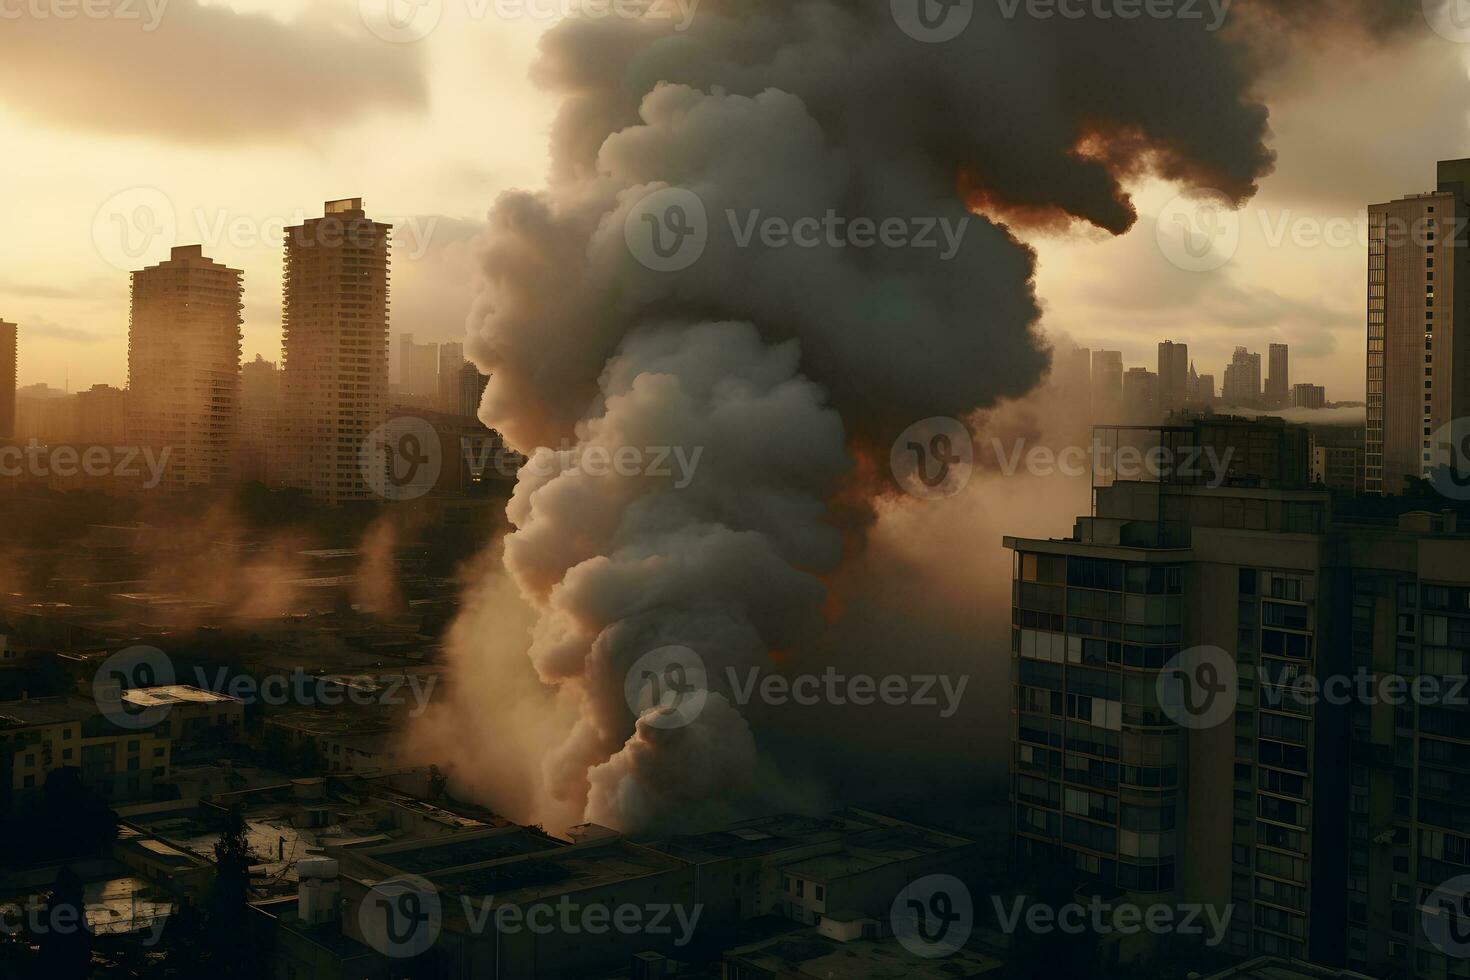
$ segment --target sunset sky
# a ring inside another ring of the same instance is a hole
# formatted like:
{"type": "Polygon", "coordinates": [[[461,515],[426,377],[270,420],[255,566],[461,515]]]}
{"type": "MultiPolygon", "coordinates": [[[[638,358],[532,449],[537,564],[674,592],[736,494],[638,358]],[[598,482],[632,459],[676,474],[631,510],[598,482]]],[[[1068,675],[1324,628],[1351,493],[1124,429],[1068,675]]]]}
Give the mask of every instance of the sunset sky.
{"type": "MultiPolygon", "coordinates": [[[[250,0],[201,6],[185,0],[116,0],[115,15],[101,19],[9,16],[0,25],[0,143],[8,178],[0,195],[7,232],[0,240],[0,317],[21,324],[20,384],[125,384],[129,270],[166,258],[170,245],[203,243],[206,255],[245,271],[244,357],[280,358],[280,228],[317,213],[329,198],[361,196],[370,216],[396,224],[391,331],[439,341],[460,339],[474,286],[473,239],[487,209],[501,190],[541,185],[554,103],[527,79],[545,16],[502,16],[490,0],[425,0],[438,25],[422,39],[398,41],[374,16],[373,2],[250,0]],[[114,214],[137,217],[142,227],[119,229],[114,214]]],[[[1266,79],[1278,168],[1239,216],[1240,247],[1223,267],[1202,273],[1178,269],[1159,245],[1155,222],[1181,189],[1153,181],[1134,188],[1141,220],[1117,240],[1088,229],[1020,235],[1038,247],[1046,329],[1088,346],[1122,349],[1127,364],[1154,367],[1154,344],[1165,337],[1189,342],[1200,371],[1221,377],[1233,345],[1291,344],[1294,382],[1326,383],[1331,400],[1362,398],[1363,212],[1366,204],[1432,188],[1436,159],[1470,156],[1470,46],[1439,35],[1426,24],[1389,49],[1318,54],[1266,79]]],[[[512,13],[554,6],[501,3],[512,13]]],[[[3,10],[24,12],[35,5],[8,1],[3,10]]]]}

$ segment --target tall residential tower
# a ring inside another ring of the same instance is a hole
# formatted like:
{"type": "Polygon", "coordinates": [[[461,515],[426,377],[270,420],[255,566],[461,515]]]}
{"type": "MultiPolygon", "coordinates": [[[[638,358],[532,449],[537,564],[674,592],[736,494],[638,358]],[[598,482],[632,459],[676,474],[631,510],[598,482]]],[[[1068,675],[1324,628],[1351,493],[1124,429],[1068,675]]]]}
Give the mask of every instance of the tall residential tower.
{"type": "Polygon", "coordinates": [[[1468,255],[1459,238],[1470,215],[1470,159],[1439,162],[1437,190],[1369,207],[1367,354],[1368,425],[1365,446],[1366,487],[1369,493],[1397,494],[1403,491],[1405,478],[1425,477],[1435,461],[1434,437],[1443,427],[1470,414],[1470,340],[1465,327],[1470,310],[1456,286],[1468,255]]]}
{"type": "Polygon", "coordinates": [[[390,225],[373,221],[365,215],[360,197],[326,202],[323,216],[287,229],[284,259],[283,435],[286,453],[286,484],[308,490],[315,499],[334,504],[373,497],[361,459],[372,432],[386,422],[388,394],[388,337],[390,225]]]}
{"type": "Polygon", "coordinates": [[[231,478],[232,453],[238,421],[242,307],[242,273],[203,256],[201,245],[173,247],[169,260],[133,273],[129,345],[129,388],[126,429],[133,444],[169,453],[161,486],[171,490],[223,484],[231,478]]]}

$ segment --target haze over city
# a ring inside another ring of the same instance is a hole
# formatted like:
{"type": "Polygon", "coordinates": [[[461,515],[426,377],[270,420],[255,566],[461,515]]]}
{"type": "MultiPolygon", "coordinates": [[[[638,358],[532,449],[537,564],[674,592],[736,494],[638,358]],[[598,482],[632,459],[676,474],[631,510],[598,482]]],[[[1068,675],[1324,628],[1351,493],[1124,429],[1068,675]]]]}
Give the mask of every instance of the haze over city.
{"type": "Polygon", "coordinates": [[[0,248],[0,908],[0,977],[423,980],[1145,977],[1149,980],[1448,980],[1470,971],[1470,116],[1470,3],[1430,0],[0,0],[0,138],[9,175],[0,248]]]}

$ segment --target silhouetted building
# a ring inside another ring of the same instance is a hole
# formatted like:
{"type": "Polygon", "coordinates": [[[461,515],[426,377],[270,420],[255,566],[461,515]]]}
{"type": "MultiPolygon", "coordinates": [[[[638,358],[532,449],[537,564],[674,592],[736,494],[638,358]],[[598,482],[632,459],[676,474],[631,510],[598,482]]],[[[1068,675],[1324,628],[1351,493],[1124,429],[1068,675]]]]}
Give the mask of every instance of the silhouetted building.
{"type": "Polygon", "coordinates": [[[1292,387],[1291,406],[1298,408],[1319,409],[1324,407],[1326,403],[1325,386],[1310,384],[1297,384],[1292,387]]]}
{"type": "Polygon", "coordinates": [[[1190,377],[1192,366],[1189,360],[1187,344],[1164,341],[1158,345],[1158,410],[1165,414],[1182,408],[1190,398],[1190,377]]]}
{"type": "Polygon", "coordinates": [[[1253,407],[1260,403],[1262,394],[1261,383],[1261,358],[1259,354],[1250,352],[1245,347],[1236,347],[1232,361],[1225,371],[1223,398],[1227,405],[1243,407],[1253,407]]]}
{"type": "Polygon", "coordinates": [[[386,422],[388,405],[388,323],[391,226],[368,219],[358,198],[326,202],[323,217],[286,229],[284,299],[283,434],[287,485],[308,490],[314,498],[331,504],[373,498],[374,491],[366,479],[363,460],[372,433],[386,422]]]}
{"type": "Polygon", "coordinates": [[[1095,421],[1102,424],[1121,421],[1123,407],[1123,364],[1122,353],[1117,351],[1096,350],[1092,352],[1091,392],[1093,416],[1095,421]]]}
{"type": "Polygon", "coordinates": [[[1162,416],[1160,410],[1160,381],[1159,376],[1142,368],[1131,368],[1125,374],[1123,380],[1123,417],[1125,422],[1133,424],[1147,424],[1160,421],[1162,416]]]}
{"type": "Polygon", "coordinates": [[[204,485],[219,485],[229,481],[239,410],[239,379],[242,311],[242,273],[203,256],[201,245],[174,247],[169,260],[133,273],[129,345],[128,439],[136,445],[169,455],[160,487],[175,490],[204,485]]]}
{"type": "Polygon", "coordinates": [[[430,399],[437,396],[439,389],[439,346],[433,343],[421,344],[415,342],[414,334],[400,334],[400,368],[399,393],[430,399]]]}
{"type": "Polygon", "coordinates": [[[477,417],[482,396],[489,380],[488,376],[482,375],[474,363],[466,361],[458,373],[459,382],[458,389],[458,414],[465,417],[477,417]]]}
{"type": "Polygon", "coordinates": [[[1397,494],[1403,491],[1405,478],[1424,478],[1435,463],[1434,435],[1451,422],[1470,415],[1470,338],[1465,331],[1470,310],[1457,283],[1462,265],[1452,260],[1463,251],[1464,226],[1470,218],[1470,160],[1440,161],[1437,190],[1369,207],[1366,481],[1369,493],[1397,494]]]}
{"type": "Polygon", "coordinates": [[[281,419],[283,402],[282,373],[275,362],[267,361],[258,353],[255,360],[244,364],[241,371],[241,415],[239,433],[239,475],[242,480],[259,482],[271,486],[279,485],[283,477],[281,443],[281,419]]]}
{"type": "Polygon", "coordinates": [[[1289,373],[1289,350],[1286,344],[1269,344],[1268,355],[1268,374],[1266,382],[1265,398],[1267,407],[1274,408],[1285,407],[1288,403],[1290,390],[1289,373]]]}
{"type": "MultiPolygon", "coordinates": [[[[1470,539],[1458,533],[1454,515],[1406,514],[1384,527],[1335,519],[1331,494],[1263,484],[1258,487],[1168,479],[1095,481],[1094,507],[1064,540],[1005,538],[1015,555],[1013,654],[1015,740],[1011,774],[1017,857],[1072,868],[1077,878],[1153,900],[1234,907],[1224,951],[1235,956],[1276,955],[1390,976],[1453,977],[1459,965],[1428,941],[1420,923],[1423,897],[1470,870],[1464,780],[1470,768],[1470,713],[1464,705],[1357,695],[1360,676],[1374,692],[1391,677],[1407,684],[1452,680],[1470,671],[1470,539]]],[[[1199,436],[1165,428],[1154,441],[1176,460],[1199,436]]]]}
{"type": "Polygon", "coordinates": [[[438,348],[437,383],[438,410],[452,413],[458,409],[459,399],[460,371],[465,363],[463,344],[458,342],[440,344],[438,348]]]}
{"type": "Polygon", "coordinates": [[[13,439],[16,433],[17,409],[18,325],[0,320],[0,439],[13,439]]]}

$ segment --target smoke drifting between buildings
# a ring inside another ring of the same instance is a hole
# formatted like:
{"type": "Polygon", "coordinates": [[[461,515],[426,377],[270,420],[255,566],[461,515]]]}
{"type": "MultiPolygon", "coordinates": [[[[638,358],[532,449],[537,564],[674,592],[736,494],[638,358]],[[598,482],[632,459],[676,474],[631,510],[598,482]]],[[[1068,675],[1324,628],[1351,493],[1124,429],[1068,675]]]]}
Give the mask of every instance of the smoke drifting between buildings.
{"type": "MultiPolygon", "coordinates": [[[[1150,175],[1247,200],[1273,163],[1254,74],[1270,61],[1271,49],[1231,27],[1212,33],[1200,19],[1007,19],[1001,5],[975,4],[972,24],[950,42],[926,45],[903,31],[883,4],[706,0],[686,32],[660,20],[572,19],[548,33],[535,77],[563,98],[546,190],[503,194],[491,211],[482,256],[485,287],[470,320],[469,354],[490,377],[480,416],[516,447],[702,447],[702,462],[686,488],[655,477],[593,477],[577,466],[578,450],[538,450],[507,511],[515,529],[487,557],[449,642],[457,680],[452,697],[412,735],[427,757],[457,757],[456,777],[512,817],[563,825],[587,819],[629,830],[697,826],[753,811],[813,806],[823,789],[791,746],[816,722],[736,707],[726,678],[752,667],[818,672],[830,665],[911,669],[930,653],[891,647],[895,592],[880,585],[908,564],[860,550],[878,515],[917,521],[875,476],[896,435],[919,420],[940,415],[984,425],[985,411],[1031,393],[1049,369],[1032,252],[1010,228],[1080,222],[1120,235],[1136,220],[1126,183],[1150,175]],[[970,224],[953,259],[909,247],[778,249],[721,232],[727,213],[796,222],[828,214],[970,224]],[[630,713],[623,682],[638,658],[670,644],[692,648],[707,666],[708,704],[688,727],[664,730],[630,713]],[[678,273],[650,270],[629,251],[623,229],[649,194],[672,188],[693,193],[710,216],[709,240],[699,261],[678,273]],[[843,587],[867,602],[832,601],[843,587]]],[[[1392,27],[1419,4],[1240,2],[1289,29],[1341,17],[1392,27]]],[[[969,657],[1004,663],[1004,653],[970,647],[969,657]]],[[[959,552],[944,558],[947,573],[970,558],[959,552]]],[[[872,735],[847,743],[849,753],[864,753],[872,735]]],[[[842,780],[841,763],[819,775],[842,780]]]]}

